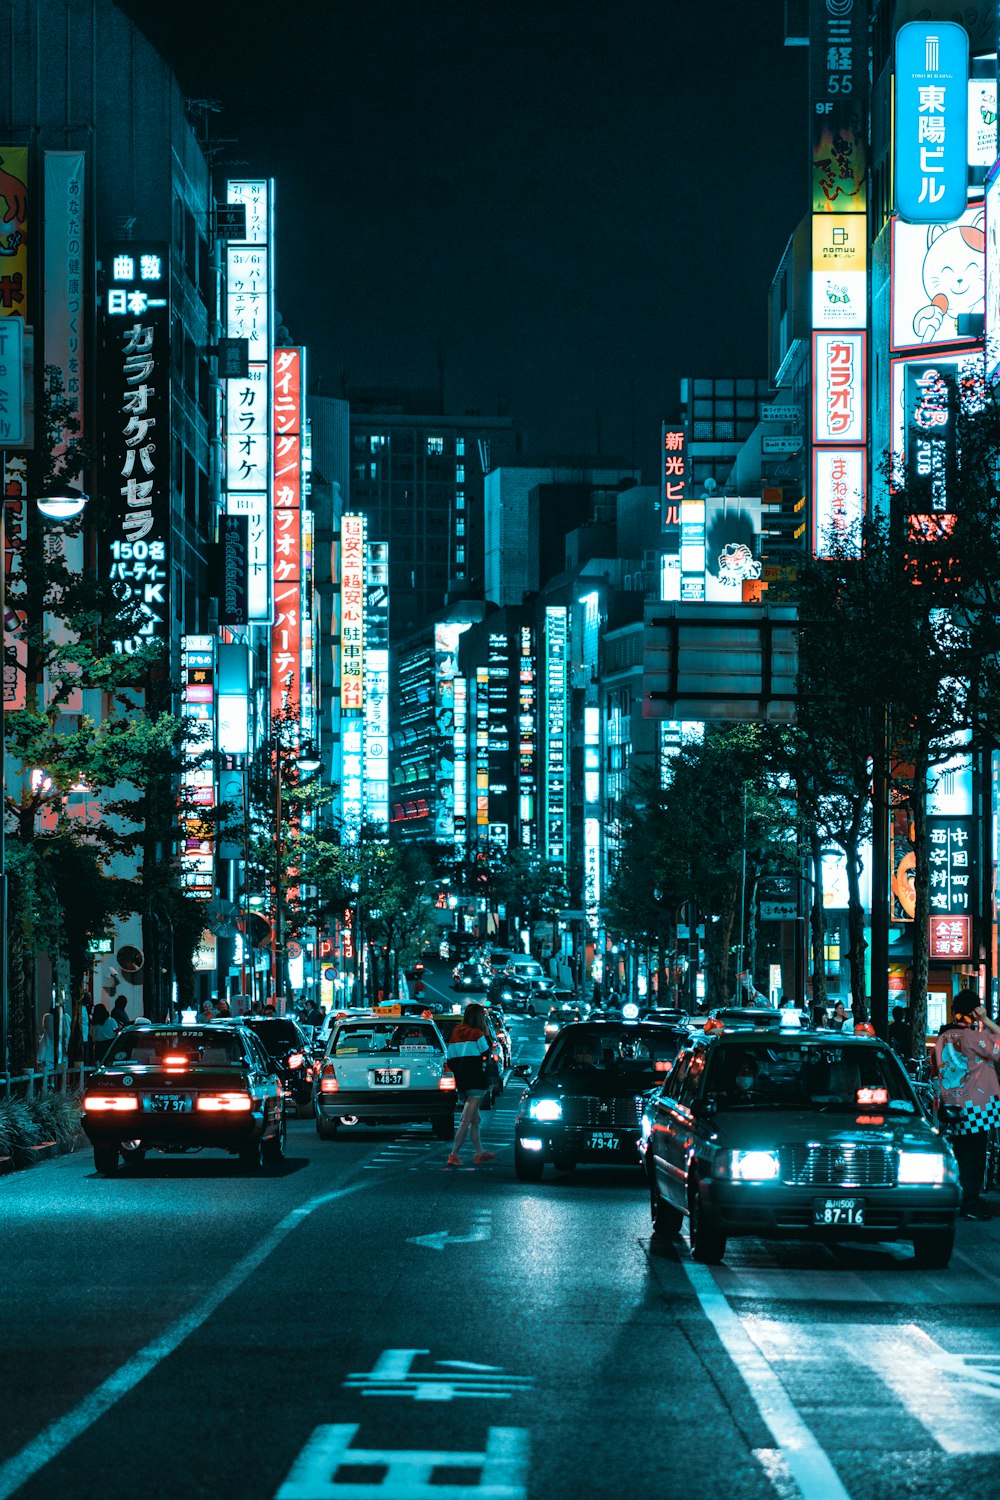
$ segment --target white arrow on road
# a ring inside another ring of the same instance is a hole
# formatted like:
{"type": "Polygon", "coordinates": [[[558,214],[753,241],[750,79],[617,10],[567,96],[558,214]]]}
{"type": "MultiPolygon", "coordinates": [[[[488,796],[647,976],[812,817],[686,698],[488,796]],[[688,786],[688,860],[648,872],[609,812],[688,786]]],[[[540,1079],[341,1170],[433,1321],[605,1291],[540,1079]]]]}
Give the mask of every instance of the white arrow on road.
{"type": "Polygon", "coordinates": [[[407,1242],[441,1251],[448,1245],[468,1244],[488,1240],[491,1236],[491,1210],[481,1210],[476,1213],[472,1227],[469,1233],[462,1235],[457,1235],[448,1230],[444,1230],[425,1235],[409,1238],[407,1242]]]}

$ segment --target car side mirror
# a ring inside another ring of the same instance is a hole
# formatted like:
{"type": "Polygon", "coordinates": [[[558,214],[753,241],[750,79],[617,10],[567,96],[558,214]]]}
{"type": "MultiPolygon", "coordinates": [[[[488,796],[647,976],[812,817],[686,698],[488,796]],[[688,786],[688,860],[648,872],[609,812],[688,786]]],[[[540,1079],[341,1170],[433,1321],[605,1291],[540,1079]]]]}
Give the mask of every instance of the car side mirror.
{"type": "Polygon", "coordinates": [[[526,1065],[520,1064],[513,1067],[512,1072],[513,1076],[527,1080],[531,1077],[531,1069],[526,1065]]]}
{"type": "Polygon", "coordinates": [[[712,1095],[695,1102],[692,1108],[692,1112],[697,1119],[711,1119],[717,1114],[717,1104],[716,1100],[712,1095]]]}

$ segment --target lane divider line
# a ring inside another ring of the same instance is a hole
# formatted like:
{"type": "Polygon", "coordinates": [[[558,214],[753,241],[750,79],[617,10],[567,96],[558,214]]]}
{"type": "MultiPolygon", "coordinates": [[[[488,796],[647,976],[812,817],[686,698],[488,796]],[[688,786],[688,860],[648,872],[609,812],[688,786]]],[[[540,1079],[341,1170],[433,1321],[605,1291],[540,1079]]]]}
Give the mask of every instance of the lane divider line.
{"type": "Polygon", "coordinates": [[[777,1374],[745,1329],[739,1317],[733,1310],[707,1267],[697,1262],[681,1260],[681,1264],[704,1314],[715,1330],[726,1353],[741,1377],[765,1425],[771,1433],[803,1500],[850,1500],[849,1492],[845,1489],[829,1457],[800,1415],[777,1374]]]}
{"type": "Polygon", "coordinates": [[[291,1211],[248,1253],[190,1310],[118,1368],[69,1412],[57,1419],[0,1466],[0,1500],[7,1500],[111,1409],[207,1321],[227,1298],[237,1291],[295,1228],[317,1209],[369,1186],[366,1181],[314,1197],[291,1211]]]}

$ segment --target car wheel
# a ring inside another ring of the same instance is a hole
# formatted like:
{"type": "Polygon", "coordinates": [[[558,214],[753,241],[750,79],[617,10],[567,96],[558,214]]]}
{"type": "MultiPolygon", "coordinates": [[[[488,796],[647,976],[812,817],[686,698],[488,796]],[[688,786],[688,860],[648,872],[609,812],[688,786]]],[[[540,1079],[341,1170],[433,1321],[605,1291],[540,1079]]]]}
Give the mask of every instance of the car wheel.
{"type": "Polygon", "coordinates": [[[100,1146],[94,1145],[94,1161],[96,1171],[101,1175],[107,1177],[117,1174],[119,1162],[119,1149],[118,1145],[108,1146],[100,1146]]]}
{"type": "Polygon", "coordinates": [[[252,1174],[260,1171],[263,1165],[264,1157],[264,1143],[261,1137],[257,1136],[245,1143],[239,1150],[239,1164],[245,1172],[252,1174]]]}
{"type": "Polygon", "coordinates": [[[544,1164],[540,1154],[526,1152],[519,1142],[515,1141],[514,1156],[515,1175],[520,1181],[529,1182],[538,1182],[542,1179],[544,1164]]]}
{"type": "Polygon", "coordinates": [[[923,1269],[942,1269],[948,1266],[953,1251],[955,1238],[955,1227],[944,1230],[930,1230],[913,1233],[914,1256],[916,1265],[923,1269]]]}
{"type": "Polygon", "coordinates": [[[692,1253],[695,1260],[707,1264],[719,1264],[724,1257],[726,1245],[726,1235],[719,1227],[706,1220],[697,1184],[693,1184],[689,1191],[689,1232],[692,1253]]]}
{"type": "Polygon", "coordinates": [[[339,1122],[336,1120],[329,1120],[325,1118],[318,1112],[315,1118],[316,1130],[319,1138],[324,1141],[332,1141],[336,1136],[339,1122]]]}
{"type": "Polygon", "coordinates": [[[137,1141],[122,1142],[120,1146],[123,1168],[127,1171],[137,1171],[143,1166],[146,1155],[146,1148],[137,1141]]]}
{"type": "Polygon", "coordinates": [[[435,1138],[439,1140],[450,1140],[454,1133],[454,1124],[453,1120],[446,1117],[436,1117],[431,1120],[432,1130],[435,1138]]]}
{"type": "Polygon", "coordinates": [[[650,1211],[653,1235],[672,1239],[680,1232],[683,1222],[683,1213],[662,1198],[655,1183],[651,1169],[649,1186],[650,1198],[650,1211]]]}
{"type": "Polygon", "coordinates": [[[264,1160],[270,1164],[276,1164],[281,1162],[285,1155],[287,1132],[287,1124],[284,1110],[282,1110],[280,1118],[278,1131],[269,1139],[262,1142],[262,1153],[264,1160]]]}

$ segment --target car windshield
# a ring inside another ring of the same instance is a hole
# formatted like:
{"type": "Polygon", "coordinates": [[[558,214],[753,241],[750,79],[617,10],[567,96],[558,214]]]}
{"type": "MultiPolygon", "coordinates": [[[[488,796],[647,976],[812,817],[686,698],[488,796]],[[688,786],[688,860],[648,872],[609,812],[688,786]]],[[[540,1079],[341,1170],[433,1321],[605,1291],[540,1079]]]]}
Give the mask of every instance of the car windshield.
{"type": "Polygon", "coordinates": [[[563,1031],[554,1041],[541,1070],[545,1075],[600,1074],[610,1081],[612,1077],[637,1085],[649,1086],[658,1078],[662,1078],[675,1058],[684,1039],[682,1034],[659,1029],[655,1031],[613,1026],[590,1027],[576,1026],[570,1031],[563,1031]]]}
{"type": "Polygon", "coordinates": [[[339,1029],[334,1039],[333,1049],[337,1056],[356,1055],[391,1052],[442,1052],[442,1045],[433,1027],[409,1022],[390,1024],[371,1024],[364,1026],[346,1026],[339,1029]]]}
{"type": "Polygon", "coordinates": [[[104,1060],[104,1066],[128,1065],[162,1067],[172,1058],[175,1066],[184,1067],[241,1065],[244,1061],[244,1048],[240,1037],[232,1031],[191,1028],[164,1030],[143,1027],[123,1030],[115,1039],[104,1060]]]}
{"type": "Polygon", "coordinates": [[[912,1093],[899,1065],[888,1052],[877,1046],[816,1043],[799,1046],[783,1046],[751,1040],[717,1048],[711,1059],[704,1089],[722,1108],[785,1108],[856,1112],[860,1107],[878,1112],[887,1108],[900,1113],[917,1113],[912,1093]]]}
{"type": "Polygon", "coordinates": [[[290,1050],[301,1047],[302,1039],[296,1024],[292,1021],[285,1019],[260,1019],[248,1018],[245,1023],[257,1036],[272,1056],[282,1056],[290,1050]]]}

